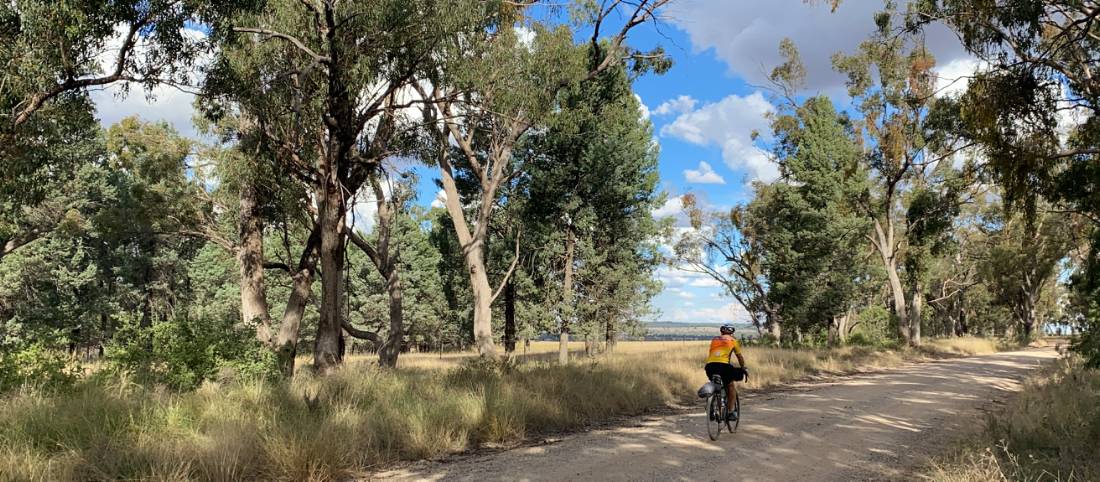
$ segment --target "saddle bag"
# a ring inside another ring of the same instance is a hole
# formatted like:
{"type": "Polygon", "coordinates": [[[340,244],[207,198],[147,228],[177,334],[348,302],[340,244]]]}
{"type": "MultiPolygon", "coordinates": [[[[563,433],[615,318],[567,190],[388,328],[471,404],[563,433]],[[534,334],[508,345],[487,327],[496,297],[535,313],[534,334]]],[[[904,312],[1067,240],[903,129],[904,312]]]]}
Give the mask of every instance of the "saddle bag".
{"type": "Polygon", "coordinates": [[[706,382],[698,391],[698,398],[706,398],[712,395],[718,391],[719,387],[718,385],[712,382],[706,382]]]}

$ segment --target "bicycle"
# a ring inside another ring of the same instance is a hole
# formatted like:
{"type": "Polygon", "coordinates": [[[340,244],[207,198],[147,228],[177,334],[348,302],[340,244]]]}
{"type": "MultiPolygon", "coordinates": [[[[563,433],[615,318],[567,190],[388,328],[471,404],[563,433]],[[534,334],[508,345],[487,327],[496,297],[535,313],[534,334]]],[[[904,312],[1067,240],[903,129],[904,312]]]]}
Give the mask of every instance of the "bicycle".
{"type": "Polygon", "coordinates": [[[741,411],[739,393],[735,393],[732,410],[734,420],[730,420],[730,409],[724,383],[720,375],[715,374],[710,381],[718,387],[707,399],[706,408],[708,435],[712,441],[717,441],[722,431],[722,424],[731,433],[735,432],[739,426],[741,411]]]}

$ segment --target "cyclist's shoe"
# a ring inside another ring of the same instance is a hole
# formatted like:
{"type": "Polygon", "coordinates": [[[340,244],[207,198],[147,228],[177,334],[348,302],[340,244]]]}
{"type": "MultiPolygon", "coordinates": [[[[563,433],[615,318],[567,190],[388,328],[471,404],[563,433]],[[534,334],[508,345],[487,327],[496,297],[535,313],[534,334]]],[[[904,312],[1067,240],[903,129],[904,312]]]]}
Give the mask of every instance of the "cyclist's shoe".
{"type": "Polygon", "coordinates": [[[731,412],[727,414],[727,421],[735,421],[739,418],[739,414],[735,412],[731,412]]]}

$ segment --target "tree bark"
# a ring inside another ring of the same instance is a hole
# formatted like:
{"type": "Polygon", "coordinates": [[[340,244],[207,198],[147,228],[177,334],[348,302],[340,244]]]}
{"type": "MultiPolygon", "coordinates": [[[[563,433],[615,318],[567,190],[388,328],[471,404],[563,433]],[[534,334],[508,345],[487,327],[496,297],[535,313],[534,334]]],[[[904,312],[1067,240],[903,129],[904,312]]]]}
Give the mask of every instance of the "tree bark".
{"type": "Polygon", "coordinates": [[[765,327],[769,336],[772,337],[776,346],[780,345],[781,339],[781,315],[779,315],[778,310],[770,306],[766,308],[765,319],[765,327]]]}
{"type": "Polygon", "coordinates": [[[851,319],[851,312],[849,311],[842,314],[833,316],[829,337],[830,344],[837,346],[844,345],[846,342],[848,332],[851,319]]]}
{"type": "Polygon", "coordinates": [[[1024,275],[1024,282],[1020,291],[1019,302],[1016,309],[1020,324],[1022,338],[1026,341],[1030,341],[1035,328],[1036,318],[1036,301],[1039,295],[1039,290],[1043,284],[1034,282],[1034,279],[1030,272],[1024,275]]]}
{"type": "Polygon", "coordinates": [[[315,262],[311,261],[309,267],[304,267],[292,275],[292,291],[287,302],[279,332],[275,340],[275,349],[281,372],[288,377],[293,375],[301,324],[308,301],[311,295],[315,266],[315,262]]]}
{"type": "Polygon", "coordinates": [[[0,240],[0,260],[24,246],[38,239],[43,235],[43,231],[36,229],[31,229],[20,232],[5,240],[0,240]]]}
{"type": "Polygon", "coordinates": [[[887,273],[889,286],[891,291],[893,304],[893,310],[897,319],[897,332],[900,340],[908,344],[910,335],[909,328],[909,314],[903,286],[893,261],[886,260],[885,266],[887,273]]]}
{"type": "Polygon", "coordinates": [[[573,313],[573,285],[574,269],[573,265],[575,253],[575,240],[573,235],[572,226],[566,228],[566,246],[562,297],[562,301],[559,310],[560,323],[559,348],[559,363],[566,364],[569,360],[569,352],[568,348],[571,320],[573,313]]]}
{"type": "Polygon", "coordinates": [[[473,334],[478,351],[481,356],[496,357],[496,350],[492,335],[492,313],[491,309],[492,295],[492,289],[487,276],[482,243],[476,242],[466,254],[467,266],[469,270],[474,300],[473,323],[473,334]]]}
{"type": "MultiPolygon", "coordinates": [[[[492,318],[491,305],[493,296],[487,275],[484,254],[484,242],[487,236],[489,217],[493,203],[489,201],[483,203],[478,215],[478,223],[471,232],[460,198],[448,157],[447,148],[443,148],[439,156],[441,180],[446,195],[445,204],[463,253],[464,262],[467,269],[474,301],[473,320],[473,335],[480,356],[493,358],[497,356],[492,335],[492,318]]],[[[495,186],[488,180],[483,180],[483,196],[492,199],[495,194],[495,186]],[[485,183],[490,183],[489,188],[485,190],[485,183]]]]}
{"type": "Polygon", "coordinates": [[[402,287],[399,270],[395,264],[391,262],[386,280],[386,288],[389,299],[389,311],[390,325],[389,334],[386,342],[379,351],[379,365],[392,368],[397,366],[398,357],[402,347],[404,338],[402,298],[402,287]]]}
{"type": "Polygon", "coordinates": [[[273,338],[269,308],[266,297],[264,266],[263,233],[263,224],[259,211],[257,190],[250,179],[244,183],[239,194],[239,244],[236,249],[240,278],[241,313],[243,322],[248,326],[255,324],[257,339],[266,346],[272,346],[273,338]]]}
{"type": "Polygon", "coordinates": [[[379,364],[385,367],[396,367],[399,355],[403,347],[404,340],[402,287],[399,260],[399,248],[394,246],[393,229],[396,217],[395,206],[402,204],[394,198],[388,199],[376,174],[370,177],[370,183],[376,199],[377,213],[377,246],[373,246],[357,233],[353,231],[347,237],[366,254],[383,279],[388,297],[388,310],[390,325],[388,338],[378,346],[379,364]]]}
{"type": "Polygon", "coordinates": [[[615,320],[613,316],[608,316],[605,325],[605,347],[607,353],[612,353],[617,343],[617,330],[615,320]]]}
{"type": "Polygon", "coordinates": [[[346,206],[340,183],[333,174],[326,181],[319,200],[320,250],[320,259],[322,275],[322,297],[320,309],[320,315],[314,347],[314,368],[320,373],[328,373],[337,367],[342,363],[343,319],[342,309],[344,295],[345,219],[346,206]]]}
{"type": "Polygon", "coordinates": [[[909,318],[904,288],[897,270],[897,253],[894,247],[894,230],[892,222],[888,219],[885,231],[879,220],[875,218],[874,227],[877,238],[873,239],[873,243],[883,262],[892,296],[894,313],[897,318],[897,332],[900,340],[908,344],[910,335],[909,318]]]}
{"type": "Polygon", "coordinates": [[[923,303],[923,293],[918,287],[914,289],[911,298],[911,315],[909,318],[909,337],[908,341],[909,345],[916,347],[921,345],[921,326],[923,303]]]}
{"type": "Polygon", "coordinates": [[[515,288],[514,281],[510,279],[507,283],[506,287],[504,303],[504,342],[505,352],[509,354],[514,353],[516,345],[515,292],[515,288]]]}

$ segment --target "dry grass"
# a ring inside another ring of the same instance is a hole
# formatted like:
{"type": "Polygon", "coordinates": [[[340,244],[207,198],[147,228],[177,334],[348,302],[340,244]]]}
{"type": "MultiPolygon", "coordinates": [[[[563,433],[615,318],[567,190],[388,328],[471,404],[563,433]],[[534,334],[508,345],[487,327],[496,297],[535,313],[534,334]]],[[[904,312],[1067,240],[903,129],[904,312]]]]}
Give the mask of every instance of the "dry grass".
{"type": "Polygon", "coordinates": [[[977,337],[959,337],[953,338],[934,339],[921,348],[922,350],[931,355],[956,355],[969,356],[996,352],[1008,348],[1015,348],[1016,346],[1003,340],[977,337]]]}
{"type": "Polygon", "coordinates": [[[995,480],[1008,481],[1100,481],[1100,371],[1082,369],[1079,360],[1064,359],[1040,376],[1025,383],[1023,392],[1011,401],[1003,411],[988,417],[984,433],[967,441],[948,456],[936,460],[925,474],[925,478],[938,481],[971,482],[995,480]]]}
{"type": "MultiPolygon", "coordinates": [[[[284,384],[243,383],[226,385],[208,384],[193,392],[178,393],[135,385],[125,380],[81,383],[71,392],[51,395],[29,390],[0,398],[0,480],[341,480],[398,460],[429,458],[485,444],[514,443],[535,434],[575,429],[617,417],[632,416],[673,404],[690,402],[705,379],[701,369],[706,342],[621,343],[616,354],[564,365],[537,361],[539,355],[554,356],[554,344],[534,344],[527,363],[500,366],[474,362],[469,354],[407,356],[401,370],[380,370],[367,363],[354,363],[326,379],[303,374],[284,384]]],[[[788,350],[748,347],[745,352],[752,371],[749,388],[769,386],[817,374],[892,366],[928,356],[926,351],[883,351],[852,347],[830,350],[788,350]]],[[[954,344],[941,352],[965,350],[954,344]]]]}
{"type": "MultiPolygon", "coordinates": [[[[974,337],[955,338],[930,340],[919,352],[934,357],[941,356],[974,355],[995,352],[1004,347],[998,340],[974,337]]],[[[693,356],[705,352],[710,341],[625,341],[617,343],[613,357],[681,351],[693,356]]],[[[434,369],[447,369],[454,368],[469,360],[477,357],[476,351],[437,353],[415,353],[403,354],[399,359],[399,368],[434,369]]],[[[847,347],[836,350],[796,350],[784,349],[779,352],[798,358],[807,353],[831,353],[842,358],[861,357],[872,366],[893,366],[891,351],[879,348],[863,349],[856,347],[847,347]],[[881,354],[881,359],[876,360],[872,353],[881,354]]],[[[545,362],[557,362],[559,343],[555,341],[533,341],[529,348],[518,347],[514,357],[518,363],[545,362]]],[[[606,355],[602,354],[590,359],[584,355],[584,342],[570,342],[569,349],[572,359],[579,362],[606,359],[606,355]]],[[[352,355],[346,358],[349,365],[374,364],[377,359],[375,355],[352,355]]],[[[768,348],[746,347],[746,357],[755,352],[768,353],[768,348]]],[[[897,356],[912,359],[920,358],[917,353],[898,353],[897,356]]],[[[825,368],[824,371],[831,372],[851,370],[851,365],[843,368],[825,368]]],[[[307,358],[298,358],[299,366],[312,362],[307,358]]],[[[765,359],[778,361],[781,365],[787,361],[772,356],[765,359]]],[[[757,367],[759,363],[749,361],[750,366],[757,367]]]]}

